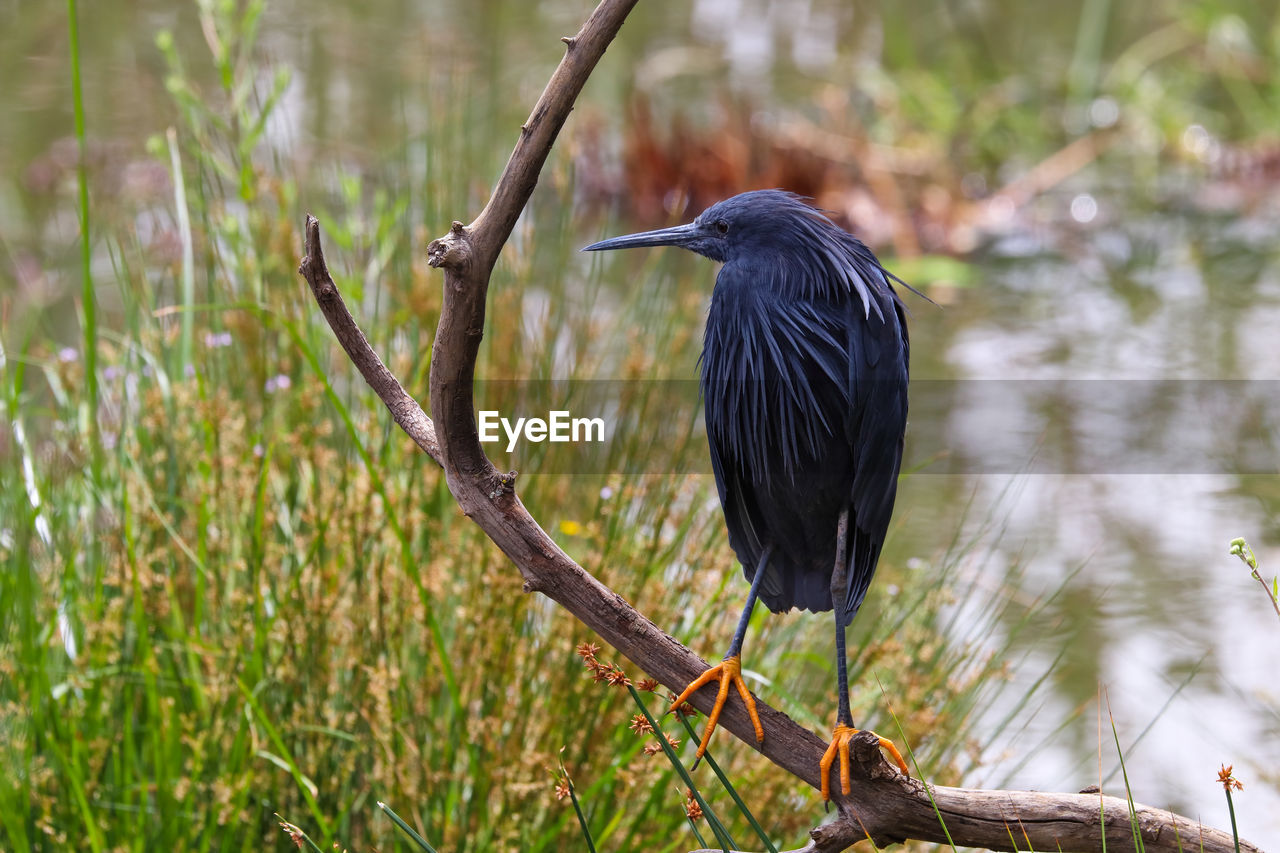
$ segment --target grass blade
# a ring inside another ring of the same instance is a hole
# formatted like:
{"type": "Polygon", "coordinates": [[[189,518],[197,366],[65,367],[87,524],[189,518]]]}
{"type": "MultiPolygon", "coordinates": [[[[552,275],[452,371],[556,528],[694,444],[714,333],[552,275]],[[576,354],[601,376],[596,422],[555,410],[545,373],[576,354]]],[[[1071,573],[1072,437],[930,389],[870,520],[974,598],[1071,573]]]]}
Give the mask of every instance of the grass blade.
{"type": "Polygon", "coordinates": [[[688,771],[679,759],[658,722],[652,715],[633,685],[627,683],[627,688],[636,704],[652,728],[655,737],[667,757],[698,804],[722,847],[725,851],[738,847],[729,835],[721,822],[702,796],[688,771]]]}
{"type": "MultiPolygon", "coordinates": [[[[764,830],[712,756],[709,749],[703,757],[726,791],[731,797],[741,813],[771,853],[778,853],[777,848],[764,830]]],[[[676,714],[677,718],[683,726],[692,742],[697,740],[696,732],[687,718],[682,715],[676,714]]]]}
{"type": "MultiPolygon", "coordinates": [[[[1136,814],[1136,810],[1130,783],[1128,778],[1123,755],[1114,718],[1109,710],[1108,714],[1114,741],[1116,746],[1129,809],[1131,826],[1134,843],[1134,849],[1140,853],[1145,850],[1136,814]]],[[[1105,837],[1105,823],[1101,828],[1104,839],[1105,837]]]]}
{"type": "Polygon", "coordinates": [[[180,363],[183,376],[193,363],[194,281],[194,255],[190,216],[176,130],[170,126],[166,134],[174,186],[174,197],[182,249],[181,290],[182,317],[180,327],[180,363]]]}
{"type": "Polygon", "coordinates": [[[401,818],[384,802],[378,801],[376,804],[401,830],[423,850],[427,853],[436,853],[435,849],[417,832],[406,822],[401,818]]]}
{"type": "MultiPolygon", "coordinates": [[[[581,832],[586,843],[589,853],[596,853],[597,849],[579,800],[572,779],[565,766],[562,755],[558,762],[559,776],[569,797],[577,818],[581,832]]],[[[563,746],[560,753],[563,754],[563,746]]]]}

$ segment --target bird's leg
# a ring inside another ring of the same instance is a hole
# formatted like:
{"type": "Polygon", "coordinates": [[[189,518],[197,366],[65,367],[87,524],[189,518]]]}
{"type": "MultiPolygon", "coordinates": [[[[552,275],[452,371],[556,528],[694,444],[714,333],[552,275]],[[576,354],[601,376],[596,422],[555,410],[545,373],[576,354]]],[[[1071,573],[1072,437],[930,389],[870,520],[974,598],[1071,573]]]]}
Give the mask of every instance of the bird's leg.
{"type": "Polygon", "coordinates": [[[689,684],[673,703],[670,710],[675,710],[699,689],[712,681],[719,681],[718,692],[696,754],[695,765],[705,753],[710,738],[729,695],[729,689],[731,682],[744,702],[750,715],[758,742],[764,742],[764,733],[754,699],[750,694],[742,677],[740,655],[746,632],[758,594],[758,589],[765,572],[772,550],[772,545],[766,547],[755,572],[746,604],[727,653],[721,663],[710,667],[689,684]]]}
{"type": "MultiPolygon", "coordinates": [[[[822,796],[825,803],[830,800],[830,769],[838,756],[842,794],[847,796],[851,790],[851,779],[849,745],[852,737],[860,731],[853,726],[849,697],[846,648],[847,600],[848,596],[847,579],[848,509],[842,511],[837,528],[837,554],[832,576],[831,590],[835,624],[835,641],[837,664],[838,696],[838,715],[832,739],[820,762],[822,796]]],[[[882,748],[892,757],[904,775],[910,775],[904,760],[893,742],[876,734],[882,748]]]]}

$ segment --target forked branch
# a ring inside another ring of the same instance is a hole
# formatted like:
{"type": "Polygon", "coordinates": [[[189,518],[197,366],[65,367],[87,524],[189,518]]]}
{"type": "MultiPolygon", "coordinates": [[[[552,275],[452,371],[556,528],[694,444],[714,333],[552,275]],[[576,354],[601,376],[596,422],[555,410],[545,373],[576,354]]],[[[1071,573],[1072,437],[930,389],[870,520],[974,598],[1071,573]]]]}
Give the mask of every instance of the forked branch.
{"type": "MultiPolygon", "coordinates": [[[[497,470],[481,449],[474,416],[473,377],[484,321],[489,278],[500,251],[531,194],[553,143],[588,77],[637,0],[603,0],[576,35],[565,39],[567,51],[533,110],[487,205],[470,225],[454,222],[448,234],[428,246],[429,264],[444,271],[444,303],[434,344],[430,378],[431,418],[417,404],[374,353],[345,306],[323,260],[317,219],[306,218],[306,255],[299,269],[346,352],[405,432],[444,469],[449,488],[462,509],[510,558],[522,574],[526,591],[538,591],[556,601],[651,677],[677,691],[705,669],[706,662],[660,629],[566,555],[529,514],[514,491],[514,476],[497,470]]],[[[855,769],[851,796],[837,798],[839,819],[813,830],[807,851],[839,851],[868,836],[879,846],[909,838],[1000,850],[1028,849],[1133,851],[1135,846],[1127,801],[1097,794],[1052,794],[939,787],[904,778],[885,763],[872,736],[854,741],[855,769]]],[[[765,740],[758,748],[749,717],[740,703],[729,704],[720,724],[783,769],[817,789],[824,740],[760,701],[765,740]]],[[[1225,853],[1233,849],[1231,836],[1169,812],[1138,806],[1136,821],[1146,851],[1171,851],[1194,848],[1225,853]]],[[[704,693],[692,699],[695,706],[706,713],[712,699],[704,693]]],[[[1241,850],[1258,851],[1242,841],[1241,850]]]]}

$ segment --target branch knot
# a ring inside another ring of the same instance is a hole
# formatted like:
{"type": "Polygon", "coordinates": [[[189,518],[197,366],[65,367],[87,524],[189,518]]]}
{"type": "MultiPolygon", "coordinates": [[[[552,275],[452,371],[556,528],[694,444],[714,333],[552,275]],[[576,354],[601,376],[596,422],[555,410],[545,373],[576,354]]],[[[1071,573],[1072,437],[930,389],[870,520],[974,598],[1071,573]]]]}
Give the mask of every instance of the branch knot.
{"type": "Polygon", "coordinates": [[[472,246],[468,231],[460,221],[454,221],[448,234],[431,242],[428,247],[428,264],[434,268],[442,268],[461,273],[470,265],[472,254],[472,246]]]}
{"type": "Polygon", "coordinates": [[[506,494],[514,494],[515,482],[518,476],[518,472],[514,470],[497,476],[495,484],[488,494],[490,500],[496,500],[506,494]]]}

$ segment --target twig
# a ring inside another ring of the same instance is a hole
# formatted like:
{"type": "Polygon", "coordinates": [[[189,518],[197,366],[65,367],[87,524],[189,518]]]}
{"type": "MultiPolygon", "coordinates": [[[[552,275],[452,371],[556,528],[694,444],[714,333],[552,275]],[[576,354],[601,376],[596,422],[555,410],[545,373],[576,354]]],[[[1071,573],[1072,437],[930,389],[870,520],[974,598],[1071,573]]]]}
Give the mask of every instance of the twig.
{"type": "MultiPolygon", "coordinates": [[[[407,394],[374,353],[348,313],[324,265],[316,221],[308,217],[307,252],[300,269],[344,348],[404,431],[443,467],[449,488],[465,514],[484,530],[520,570],[526,591],[539,591],[563,606],[646,673],[677,691],[708,666],[566,555],[529,514],[513,490],[514,475],[498,472],[480,447],[473,411],[473,377],[484,321],[489,276],[498,255],[534,187],[545,159],[580,90],[637,0],[603,0],[576,36],[566,39],[567,51],[522,130],[514,151],[486,207],[470,225],[454,222],[449,233],[428,246],[429,264],[444,270],[444,303],[434,345],[430,376],[431,419],[407,394]]],[[[1028,842],[1038,849],[1103,850],[1097,796],[932,787],[933,799],[957,845],[1013,850],[1006,827],[1015,823],[1026,827],[1028,842]]],[[[865,733],[851,742],[855,769],[850,797],[837,797],[838,819],[813,830],[806,851],[840,851],[869,836],[879,847],[908,838],[942,842],[946,838],[922,782],[902,777],[883,760],[875,736],[865,733]]],[[[826,745],[824,740],[757,699],[766,741],[758,747],[748,712],[737,702],[725,708],[720,725],[808,785],[819,788],[819,762],[826,745]]],[[[1177,851],[1176,835],[1202,834],[1204,850],[1222,853],[1233,849],[1231,836],[1168,812],[1137,806],[1137,818],[1146,851],[1177,851]]],[[[1106,847],[1114,851],[1133,850],[1128,802],[1104,796],[1106,847]]],[[[713,697],[700,692],[690,702],[706,713],[713,697]]]]}
{"type": "Polygon", "coordinates": [[[1280,617],[1280,594],[1276,591],[1280,584],[1274,579],[1270,585],[1260,574],[1256,557],[1245,539],[1241,538],[1231,540],[1229,553],[1239,557],[1250,570],[1252,577],[1258,581],[1267,595],[1278,617],[1280,617]]]}

